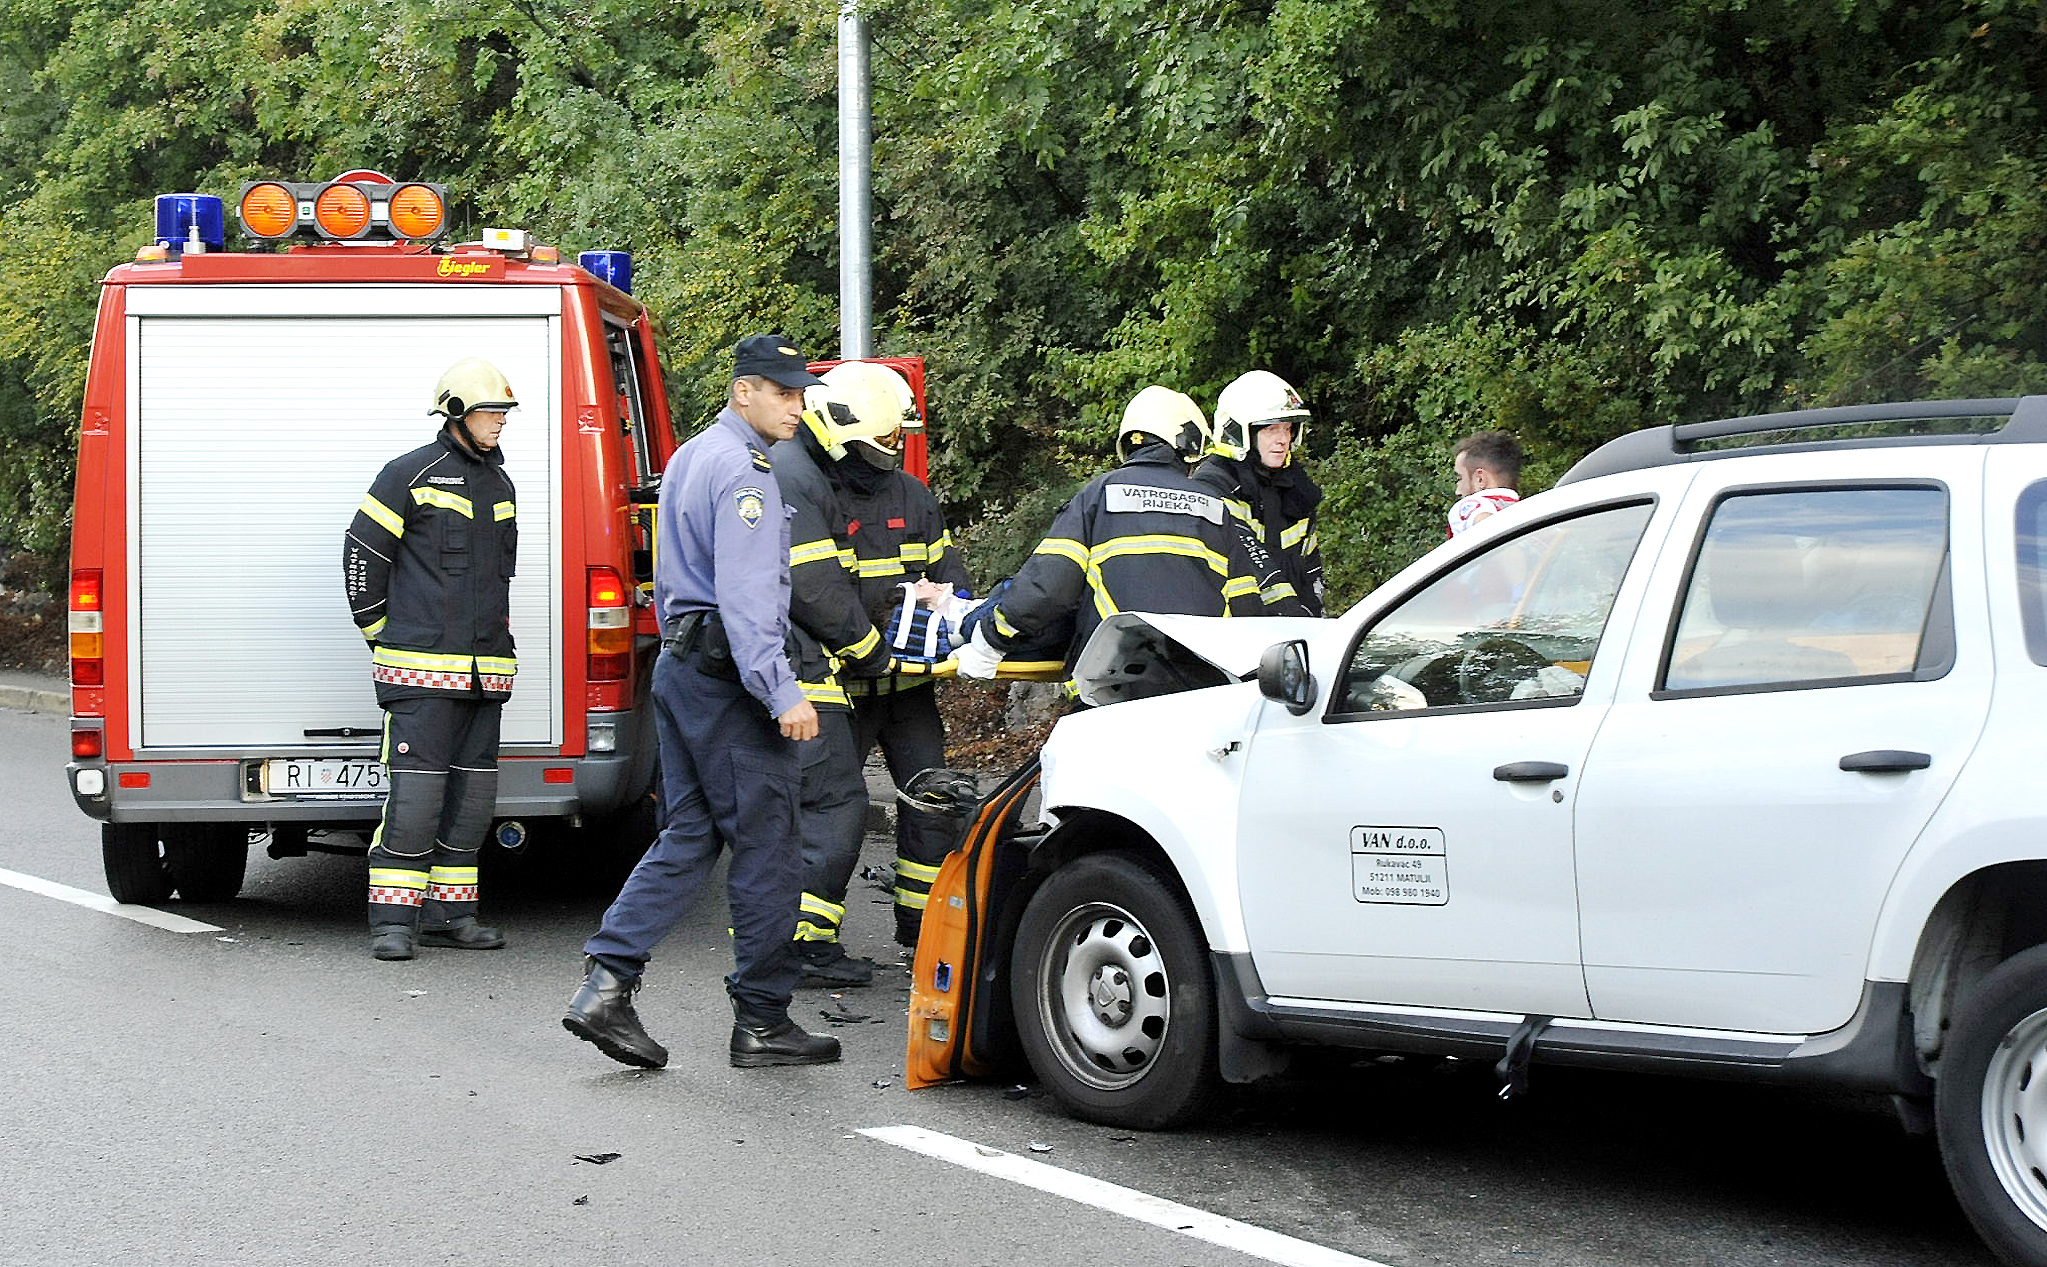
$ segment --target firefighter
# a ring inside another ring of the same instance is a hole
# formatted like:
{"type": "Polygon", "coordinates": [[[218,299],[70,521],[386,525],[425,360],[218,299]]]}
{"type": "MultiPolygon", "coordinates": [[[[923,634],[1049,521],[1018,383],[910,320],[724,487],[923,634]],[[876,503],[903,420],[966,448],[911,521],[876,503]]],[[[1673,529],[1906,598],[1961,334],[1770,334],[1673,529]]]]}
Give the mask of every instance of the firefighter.
{"type": "MultiPolygon", "coordinates": [[[[923,429],[909,384],[891,367],[869,362],[847,362],[824,372],[824,385],[811,395],[842,404],[853,416],[842,432],[849,459],[835,463],[834,474],[847,513],[861,599],[875,627],[886,630],[908,602],[930,609],[961,592],[971,593],[973,582],[930,488],[901,468],[904,432],[923,429]]],[[[856,754],[861,763],[879,742],[892,781],[899,788],[920,770],[944,766],[946,737],[931,676],[896,674],[846,680],[853,707],[856,754]]],[[[944,822],[929,814],[898,814],[893,914],[897,944],[914,947],[932,880],[953,842],[944,822]]],[[[851,858],[836,885],[841,893],[850,879],[851,858]]]]}
{"type": "Polygon", "coordinates": [[[789,528],[780,487],[765,447],[795,433],[805,387],[819,382],[785,335],[754,335],[738,342],[727,403],[712,424],[680,447],[666,468],[659,492],[655,589],[665,644],[652,681],[662,769],[662,829],[584,947],[586,976],[563,1016],[564,1027],[621,1063],[649,1068],[665,1067],[669,1052],[643,1028],[632,1002],[652,953],[709,879],[721,849],[732,851],[727,877],[735,969],[724,981],[736,1015],[728,1053],[734,1067],[826,1063],[840,1058],[838,1039],[805,1032],[787,1015],[798,970],[790,946],[801,875],[797,817],[802,751],[819,733],[818,717],[785,653],[790,594],[789,528]]]}
{"type": "Polygon", "coordinates": [[[819,710],[820,739],[805,749],[801,794],[804,877],[794,933],[802,986],[831,988],[862,987],[872,982],[873,960],[847,955],[841,940],[847,890],[864,832],[868,797],[847,682],[893,671],[897,664],[862,601],[851,535],[853,521],[842,499],[865,464],[848,452],[847,439],[855,423],[846,407],[816,396],[823,386],[812,390],[815,406],[805,410],[796,436],[773,446],[775,473],[790,511],[790,616],[803,692],[819,710]]]}
{"type": "Polygon", "coordinates": [[[388,769],[387,798],[369,852],[368,905],[372,955],[379,960],[411,960],[416,944],[488,951],[506,945],[502,932],[478,921],[477,854],[495,811],[501,712],[517,672],[508,603],[517,545],[516,501],[499,440],[516,398],[505,376],[489,362],[471,357],[452,364],[435,387],[432,409],[445,422],[435,440],[387,464],[373,482],[346,534],[343,560],[346,592],[353,619],[370,646],[374,690],[385,715],[381,757],[388,769]]]}
{"type": "Polygon", "coordinates": [[[1223,497],[1258,582],[1263,613],[1271,615],[1319,616],[1323,614],[1323,575],[1316,530],[1316,512],[1323,494],[1298,460],[1310,414],[1293,388],[1275,373],[1254,369],[1233,380],[1218,397],[1211,451],[1195,470],[1195,481],[1223,497]]]}
{"type": "Polygon", "coordinates": [[[1125,408],[1116,443],[1121,466],[1090,481],[1071,499],[957,657],[959,674],[988,679],[1006,651],[1029,643],[1071,614],[1076,628],[1065,659],[1068,666],[1103,618],[1127,610],[1198,615],[1250,615],[1259,609],[1256,586],[1221,497],[1191,481],[1185,465],[1208,445],[1207,418],[1187,395],[1157,385],[1145,387],[1125,408]]]}

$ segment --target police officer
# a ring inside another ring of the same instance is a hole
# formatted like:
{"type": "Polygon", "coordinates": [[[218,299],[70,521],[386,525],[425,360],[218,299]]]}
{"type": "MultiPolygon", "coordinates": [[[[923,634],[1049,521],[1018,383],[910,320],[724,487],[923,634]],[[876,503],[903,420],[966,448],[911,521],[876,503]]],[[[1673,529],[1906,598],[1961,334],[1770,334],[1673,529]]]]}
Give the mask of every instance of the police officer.
{"type": "MultiPolygon", "coordinates": [[[[861,600],[877,628],[901,630],[906,605],[932,607],[953,594],[972,591],[973,582],[930,487],[901,468],[904,432],[923,428],[909,384],[893,368],[874,362],[847,362],[825,371],[825,385],[810,392],[844,404],[853,417],[843,439],[849,458],[834,465],[834,475],[847,514],[861,600]]],[[[862,762],[878,742],[892,780],[899,788],[919,771],[945,764],[945,734],[932,677],[890,674],[870,678],[849,678],[844,684],[852,700],[856,750],[862,762]]],[[[895,941],[914,947],[932,882],[953,841],[945,822],[933,814],[897,814],[894,901],[895,941]]]]}
{"type": "Polygon", "coordinates": [[[1249,615],[1258,612],[1257,589],[1221,497],[1191,481],[1185,463],[1207,446],[1207,418],[1187,395],[1154,385],[1142,390],[1125,409],[1116,445],[1121,466],[1090,481],[1072,498],[956,658],[960,675],[988,679],[1007,650],[1032,642],[1071,614],[1076,628],[1066,658],[1068,666],[1103,618],[1125,610],[1198,615],[1249,615]]]}
{"type": "Polygon", "coordinates": [[[484,360],[456,361],[437,382],[431,411],[445,420],[435,440],[387,464],[376,478],[346,532],[343,560],[345,588],[353,619],[369,644],[376,697],[385,714],[381,756],[388,769],[387,798],[369,852],[368,905],[372,955],[379,960],[411,960],[417,944],[489,951],[506,945],[501,932],[478,921],[477,854],[495,809],[501,708],[511,692],[516,665],[509,623],[509,590],[517,544],[514,489],[505,472],[499,437],[516,399],[504,375],[484,360]]]}
{"type": "Polygon", "coordinates": [[[804,1032],[787,1015],[798,970],[790,949],[800,878],[797,814],[801,745],[818,735],[818,716],[784,654],[790,592],[788,516],[766,447],[796,433],[804,388],[819,382],[786,335],[754,335],[738,342],[728,400],[713,424],[681,446],[665,471],[660,491],[655,600],[663,621],[664,645],[653,679],[662,772],[663,828],[586,944],[586,979],[568,1006],[563,1026],[623,1064],[663,1068],[669,1053],[644,1030],[631,1001],[649,957],[708,879],[720,850],[731,849],[728,877],[735,969],[724,981],[736,1015],[728,1053],[734,1067],[823,1063],[839,1059],[838,1040],[804,1032]]]}
{"type": "Polygon", "coordinates": [[[1323,615],[1323,572],[1316,530],[1316,513],[1323,493],[1298,460],[1310,415],[1297,391],[1271,371],[1252,370],[1232,381],[1218,397],[1210,455],[1195,469],[1194,480],[1223,497],[1257,578],[1265,615],[1318,616],[1323,615]]]}
{"type": "Polygon", "coordinates": [[[847,955],[840,940],[847,888],[865,829],[867,794],[846,685],[856,678],[891,672],[896,663],[862,604],[850,534],[852,523],[840,495],[851,458],[831,404],[821,399],[803,413],[797,435],[770,450],[776,477],[790,511],[790,619],[796,647],[798,684],[819,713],[819,739],[804,748],[800,801],[804,877],[794,933],[803,986],[834,988],[866,986],[872,982],[873,960],[847,955]]]}

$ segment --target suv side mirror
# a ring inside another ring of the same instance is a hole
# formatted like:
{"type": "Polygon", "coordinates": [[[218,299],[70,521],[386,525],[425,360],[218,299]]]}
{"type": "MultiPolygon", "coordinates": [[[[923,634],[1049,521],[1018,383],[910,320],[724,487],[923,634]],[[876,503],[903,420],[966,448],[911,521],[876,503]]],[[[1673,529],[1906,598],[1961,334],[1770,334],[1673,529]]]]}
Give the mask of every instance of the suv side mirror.
{"type": "Polygon", "coordinates": [[[1261,693],[1267,698],[1283,703],[1292,715],[1304,715],[1314,707],[1317,690],[1315,681],[1309,670],[1307,645],[1306,640],[1297,639],[1271,645],[1261,656],[1257,677],[1261,693]]]}

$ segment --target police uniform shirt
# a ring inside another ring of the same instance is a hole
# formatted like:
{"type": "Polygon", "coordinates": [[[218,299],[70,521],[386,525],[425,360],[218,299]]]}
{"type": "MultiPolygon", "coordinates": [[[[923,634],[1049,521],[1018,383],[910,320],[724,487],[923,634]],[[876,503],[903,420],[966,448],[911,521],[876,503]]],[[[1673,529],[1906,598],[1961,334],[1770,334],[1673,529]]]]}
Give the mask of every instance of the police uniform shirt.
{"type": "Polygon", "coordinates": [[[679,447],[665,471],[660,497],[655,599],[664,627],[685,612],[716,610],[724,626],[742,686],[778,717],[804,700],[785,653],[790,587],[788,517],[770,461],[752,427],[729,407],[720,411],[714,423],[679,447]]]}

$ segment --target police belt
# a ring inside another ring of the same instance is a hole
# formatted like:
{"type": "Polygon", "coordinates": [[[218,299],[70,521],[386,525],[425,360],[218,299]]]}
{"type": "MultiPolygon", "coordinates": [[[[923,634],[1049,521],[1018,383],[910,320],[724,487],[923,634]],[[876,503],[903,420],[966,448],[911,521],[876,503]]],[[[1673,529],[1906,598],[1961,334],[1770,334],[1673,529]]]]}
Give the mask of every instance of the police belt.
{"type": "Polygon", "coordinates": [[[665,648],[680,659],[686,659],[695,654],[703,671],[710,675],[737,681],[737,668],[719,612],[714,609],[700,609],[683,613],[671,619],[664,628],[662,641],[665,648]]]}

